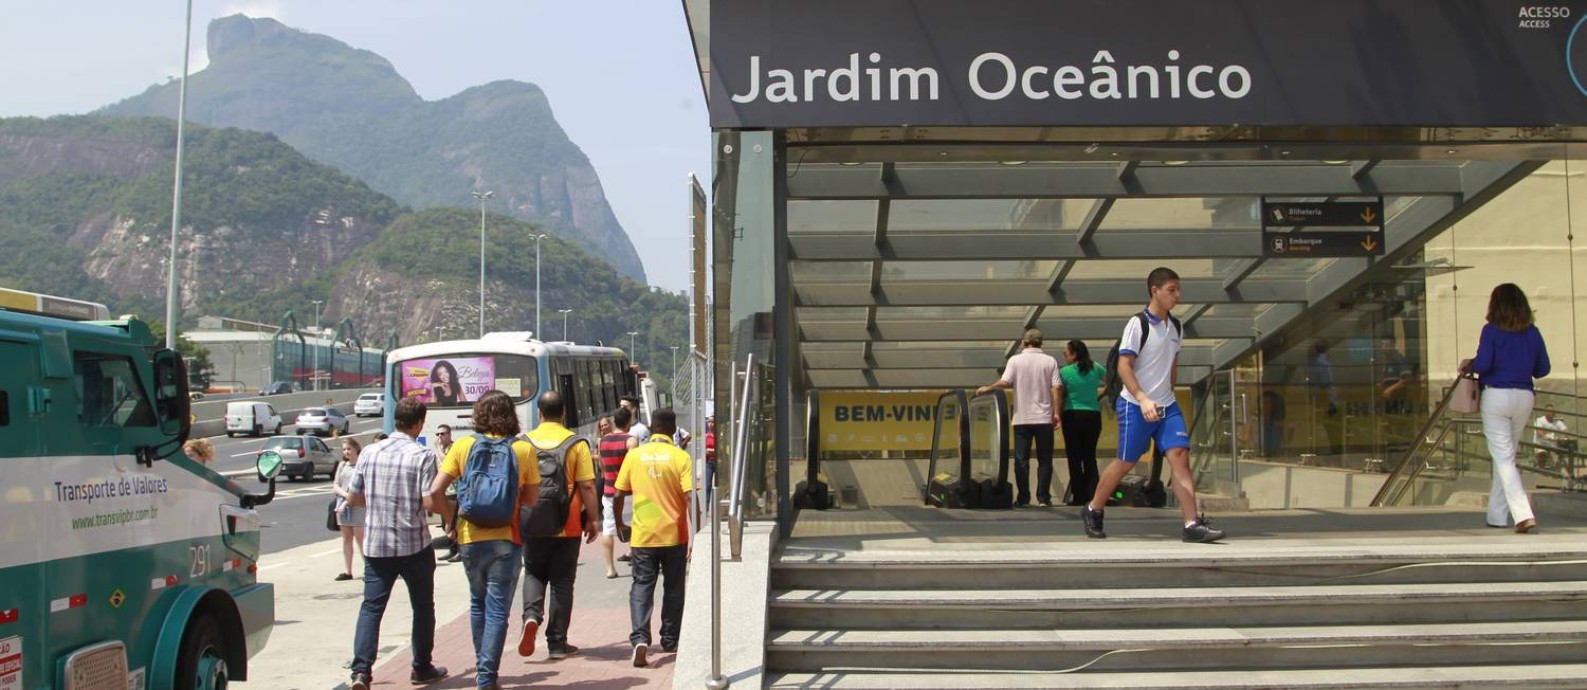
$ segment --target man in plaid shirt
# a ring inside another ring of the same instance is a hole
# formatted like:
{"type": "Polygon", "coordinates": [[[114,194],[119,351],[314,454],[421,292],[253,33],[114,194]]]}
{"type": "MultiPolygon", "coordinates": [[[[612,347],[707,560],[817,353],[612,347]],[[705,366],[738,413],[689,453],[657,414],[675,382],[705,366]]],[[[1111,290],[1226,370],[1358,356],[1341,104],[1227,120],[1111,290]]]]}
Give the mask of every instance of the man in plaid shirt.
{"type": "Polygon", "coordinates": [[[364,598],[356,628],[350,690],[367,690],[372,682],[371,671],[378,647],[379,627],[396,580],[400,577],[409,591],[413,611],[412,636],[413,662],[410,680],[413,684],[429,684],[447,676],[447,669],[432,665],[435,626],[434,597],[435,553],[431,545],[424,499],[438,471],[435,453],[413,440],[421,430],[428,410],[424,403],[414,398],[404,398],[394,409],[396,433],[362,450],[350,486],[349,505],[366,506],[364,552],[364,598]]]}

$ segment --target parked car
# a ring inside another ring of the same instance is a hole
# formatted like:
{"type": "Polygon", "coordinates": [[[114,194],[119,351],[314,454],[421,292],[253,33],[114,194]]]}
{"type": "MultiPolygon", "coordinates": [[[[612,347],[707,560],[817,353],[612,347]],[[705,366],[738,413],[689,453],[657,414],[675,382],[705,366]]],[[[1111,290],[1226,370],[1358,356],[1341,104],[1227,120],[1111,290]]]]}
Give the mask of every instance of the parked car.
{"type": "MultiPolygon", "coordinates": [[[[299,436],[282,436],[269,439],[260,451],[276,451],[283,459],[280,475],[297,480],[308,479],[318,474],[324,474],[333,480],[339,458],[320,438],[299,436]]],[[[261,482],[265,481],[263,477],[259,477],[261,482]]]]}
{"type": "Polygon", "coordinates": [[[280,435],[282,426],[282,418],[270,404],[256,401],[233,401],[227,403],[225,418],[225,430],[228,437],[233,437],[239,433],[251,436],[261,436],[267,431],[280,435]]]}
{"type": "Polygon", "coordinates": [[[340,411],[332,407],[312,407],[301,410],[295,422],[299,434],[312,432],[318,435],[329,435],[336,431],[342,434],[347,434],[350,426],[350,420],[340,411]]]}
{"type": "Polygon", "coordinates": [[[276,381],[268,384],[259,391],[259,395],[264,396],[283,394],[289,394],[295,392],[295,388],[291,382],[283,381],[276,381]]]}
{"type": "Polygon", "coordinates": [[[189,394],[190,401],[199,401],[204,400],[206,396],[204,392],[196,391],[190,391],[189,394]]]}
{"type": "Polygon", "coordinates": [[[356,401],[354,407],[354,414],[359,417],[368,416],[381,416],[384,412],[384,396],[380,393],[367,393],[360,396],[356,401]]]}

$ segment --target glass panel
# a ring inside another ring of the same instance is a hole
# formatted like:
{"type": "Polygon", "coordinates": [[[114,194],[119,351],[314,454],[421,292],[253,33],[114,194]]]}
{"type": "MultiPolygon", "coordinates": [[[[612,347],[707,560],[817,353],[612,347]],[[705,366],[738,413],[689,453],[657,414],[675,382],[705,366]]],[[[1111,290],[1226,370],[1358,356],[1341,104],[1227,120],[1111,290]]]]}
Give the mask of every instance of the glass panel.
{"type": "Polygon", "coordinates": [[[994,280],[1047,278],[1056,270],[1058,262],[1053,260],[1038,260],[1020,261],[999,260],[995,261],[940,261],[913,263],[883,263],[883,282],[915,280],[994,280]]]}
{"type": "Polygon", "coordinates": [[[955,199],[951,200],[901,200],[892,202],[889,217],[889,229],[906,231],[931,230],[1023,229],[1076,229],[1085,215],[1065,210],[1065,205],[1058,200],[1014,199],[955,199]]]}
{"type": "Polygon", "coordinates": [[[1297,276],[1306,276],[1315,275],[1339,260],[1335,258],[1286,259],[1268,258],[1251,275],[1248,279],[1276,278],[1280,277],[1293,278],[1297,276]]]}
{"type": "Polygon", "coordinates": [[[874,235],[877,219],[877,202],[873,200],[860,200],[818,201],[793,200],[788,202],[788,231],[790,235],[830,233],[874,235]]]}
{"type": "Polygon", "coordinates": [[[796,283],[869,282],[872,263],[866,261],[838,262],[810,262],[792,261],[789,265],[791,279],[796,283]]]}
{"type": "MultiPolygon", "coordinates": [[[[1153,270],[1161,266],[1168,265],[1184,279],[1212,277],[1221,273],[1212,259],[1183,259],[1113,260],[1088,259],[1078,261],[1065,280],[1084,279],[1110,279],[1125,278],[1138,279],[1140,283],[1131,285],[1128,289],[1138,291],[1145,303],[1146,299],[1145,277],[1153,270]]],[[[1192,237],[1187,237],[1185,241],[1194,241],[1192,237]]]]}
{"type": "MultiPolygon", "coordinates": [[[[1211,306],[1203,313],[1202,318],[1256,318],[1274,306],[1266,303],[1251,304],[1239,303],[1225,303],[1211,306]]],[[[1181,312],[1188,313],[1181,304],[1181,312]]]]}
{"type": "Polygon", "coordinates": [[[1254,209],[1259,201],[1259,197],[1207,197],[1203,198],[1120,198],[1104,218],[1100,231],[1159,230],[1225,228],[1258,228],[1254,209]]]}
{"type": "Polygon", "coordinates": [[[878,307],[876,311],[877,321],[892,320],[951,319],[1023,319],[1028,311],[1027,307],[1007,306],[973,306],[969,307],[878,307]]]}

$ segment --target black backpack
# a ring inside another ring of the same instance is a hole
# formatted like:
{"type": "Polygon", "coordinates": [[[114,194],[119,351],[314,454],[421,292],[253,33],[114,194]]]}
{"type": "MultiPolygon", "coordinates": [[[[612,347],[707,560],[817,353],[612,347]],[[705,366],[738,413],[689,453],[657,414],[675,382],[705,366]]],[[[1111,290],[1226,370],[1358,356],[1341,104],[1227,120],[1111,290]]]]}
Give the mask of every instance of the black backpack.
{"type": "MultiPolygon", "coordinates": [[[[1119,375],[1118,362],[1122,337],[1117,339],[1108,353],[1105,363],[1104,391],[1100,402],[1109,410],[1116,413],[1116,404],[1121,395],[1123,387],[1122,379],[1119,375]]],[[[1150,322],[1147,312],[1143,310],[1133,316],[1139,321],[1142,334],[1140,345],[1142,352],[1151,333],[1150,322]]],[[[1168,317],[1176,334],[1182,336],[1182,327],[1178,319],[1171,314],[1168,317]]]]}
{"type": "Polygon", "coordinates": [[[580,437],[571,436],[553,448],[542,448],[530,440],[530,444],[536,451],[540,482],[538,489],[538,501],[535,505],[522,508],[520,519],[520,532],[523,537],[556,537],[561,535],[568,518],[571,505],[571,490],[566,461],[567,453],[575,443],[587,442],[580,437]]]}

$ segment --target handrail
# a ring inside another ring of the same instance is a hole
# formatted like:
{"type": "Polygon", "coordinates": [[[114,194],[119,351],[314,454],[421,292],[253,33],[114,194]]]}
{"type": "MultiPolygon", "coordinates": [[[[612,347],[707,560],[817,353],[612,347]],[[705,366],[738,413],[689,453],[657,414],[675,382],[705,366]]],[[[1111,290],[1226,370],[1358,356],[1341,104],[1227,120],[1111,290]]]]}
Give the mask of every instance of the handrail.
{"type": "MultiPolygon", "coordinates": [[[[1452,384],[1427,420],[1414,436],[1411,446],[1401,457],[1396,466],[1389,471],[1389,476],[1371,502],[1372,506],[1377,507],[1397,502],[1404,492],[1413,482],[1415,475],[1420,474],[1420,467],[1411,466],[1426,464],[1411,462],[1417,451],[1423,447],[1427,438],[1442,421],[1449,410],[1449,405],[1458,387],[1452,384]],[[1409,478],[1402,475],[1407,472],[1413,473],[1409,478]]],[[[1447,427],[1431,447],[1438,447],[1447,433],[1447,427]]]]}
{"type": "MultiPolygon", "coordinates": [[[[730,522],[732,559],[737,560],[741,555],[743,518],[742,503],[746,486],[744,478],[748,452],[744,445],[753,383],[753,354],[746,356],[742,403],[734,395],[738,390],[736,362],[730,380],[729,410],[734,426],[734,439],[729,450],[729,461],[733,484],[730,494],[730,522]]],[[[721,673],[721,546],[720,497],[713,496],[709,506],[711,530],[710,543],[711,578],[711,668],[705,685],[711,690],[725,690],[731,681],[721,673]]]]}
{"type": "MultiPolygon", "coordinates": [[[[964,492],[963,485],[970,469],[968,441],[969,434],[967,397],[963,390],[953,390],[944,393],[939,397],[934,410],[932,443],[925,486],[922,493],[923,503],[931,505],[931,485],[938,474],[938,456],[942,446],[945,402],[952,400],[958,407],[960,411],[955,420],[958,431],[958,455],[959,463],[956,486],[950,487],[944,486],[945,490],[964,492]]],[[[949,496],[945,495],[938,499],[943,506],[948,505],[949,496]]]]}

